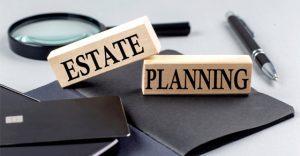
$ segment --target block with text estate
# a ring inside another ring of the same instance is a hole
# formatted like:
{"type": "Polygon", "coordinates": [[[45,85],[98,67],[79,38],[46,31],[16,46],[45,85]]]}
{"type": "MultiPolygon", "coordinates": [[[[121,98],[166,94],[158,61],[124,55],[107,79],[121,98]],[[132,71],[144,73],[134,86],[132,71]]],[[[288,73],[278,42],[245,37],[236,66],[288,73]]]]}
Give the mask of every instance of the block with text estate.
{"type": "Polygon", "coordinates": [[[145,58],[158,53],[161,47],[156,34],[148,18],[145,16],[97,34],[54,50],[50,53],[47,59],[51,66],[61,87],[65,87],[79,82],[97,75],[145,58]]]}
{"type": "Polygon", "coordinates": [[[154,55],[144,60],[143,68],[142,91],[144,95],[166,95],[189,94],[193,95],[198,94],[249,94],[251,90],[252,60],[248,55],[154,55]]]}

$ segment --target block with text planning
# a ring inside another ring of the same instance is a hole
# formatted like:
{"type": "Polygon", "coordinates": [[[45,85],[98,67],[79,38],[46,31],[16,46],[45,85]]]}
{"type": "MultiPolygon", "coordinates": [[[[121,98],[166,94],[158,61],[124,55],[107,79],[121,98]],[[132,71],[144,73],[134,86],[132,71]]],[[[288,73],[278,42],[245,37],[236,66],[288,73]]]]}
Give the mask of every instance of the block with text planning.
{"type": "Polygon", "coordinates": [[[249,94],[251,90],[252,60],[248,55],[154,55],[144,60],[143,68],[142,87],[142,91],[144,95],[161,95],[194,94],[249,94]]]}
{"type": "Polygon", "coordinates": [[[54,50],[50,53],[47,59],[51,66],[62,88],[103,73],[128,64],[145,58],[158,53],[160,50],[160,44],[156,34],[148,18],[146,17],[142,17],[137,19],[89,37],[54,50]]]}

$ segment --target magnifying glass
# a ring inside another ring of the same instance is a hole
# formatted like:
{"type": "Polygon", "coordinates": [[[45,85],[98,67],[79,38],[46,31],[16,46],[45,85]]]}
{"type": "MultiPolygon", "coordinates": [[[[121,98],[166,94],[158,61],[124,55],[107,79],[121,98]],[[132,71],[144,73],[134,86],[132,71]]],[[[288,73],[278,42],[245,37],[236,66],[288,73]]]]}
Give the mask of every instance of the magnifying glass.
{"type": "MultiPolygon", "coordinates": [[[[87,16],[75,14],[65,13],[51,13],[49,14],[42,14],[25,18],[18,21],[11,25],[8,31],[9,39],[9,44],[12,51],[21,56],[33,59],[42,60],[46,60],[48,55],[52,50],[98,33],[114,27],[114,26],[107,27],[95,19],[87,16]]],[[[158,36],[187,36],[190,31],[190,27],[188,22],[182,22],[180,23],[173,23],[157,24],[153,24],[153,27],[156,32],[158,36]]]]}

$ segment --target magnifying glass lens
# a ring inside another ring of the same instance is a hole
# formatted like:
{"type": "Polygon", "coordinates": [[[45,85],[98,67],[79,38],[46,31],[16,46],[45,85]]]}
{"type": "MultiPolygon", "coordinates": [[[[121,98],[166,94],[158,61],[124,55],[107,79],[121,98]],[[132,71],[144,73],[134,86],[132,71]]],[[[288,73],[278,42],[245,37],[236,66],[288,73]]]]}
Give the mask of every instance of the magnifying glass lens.
{"type": "Polygon", "coordinates": [[[61,45],[65,45],[73,42],[87,37],[100,32],[100,27],[90,22],[78,19],[72,18],[67,18],[65,19],[55,19],[39,20],[29,23],[18,26],[11,34],[14,39],[25,44],[34,46],[47,45],[54,45],[56,46],[61,45]]]}
{"type": "MultiPolygon", "coordinates": [[[[90,36],[111,28],[114,27],[106,27],[95,19],[87,16],[75,14],[65,13],[50,13],[46,14],[42,14],[29,17],[17,21],[10,26],[8,30],[8,36],[9,45],[12,51],[17,54],[21,56],[33,59],[42,60],[46,60],[50,52],[55,49],[90,36]]],[[[188,35],[190,31],[190,27],[188,22],[183,22],[181,23],[173,23],[157,24],[153,24],[153,27],[158,36],[184,36],[188,35]]]]}

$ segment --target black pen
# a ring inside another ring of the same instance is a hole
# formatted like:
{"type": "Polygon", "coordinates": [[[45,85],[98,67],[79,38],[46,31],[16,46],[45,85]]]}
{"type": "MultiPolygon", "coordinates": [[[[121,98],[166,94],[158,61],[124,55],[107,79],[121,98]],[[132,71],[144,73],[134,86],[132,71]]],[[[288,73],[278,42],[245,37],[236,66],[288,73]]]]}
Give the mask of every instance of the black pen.
{"type": "Polygon", "coordinates": [[[253,58],[259,66],[261,69],[269,78],[273,80],[277,80],[278,78],[278,76],[274,67],[270,60],[268,59],[263,50],[255,41],[254,38],[254,34],[245,23],[244,21],[237,16],[230,12],[226,13],[226,14],[228,21],[235,32],[236,32],[240,39],[246,47],[251,54],[253,58]]]}

